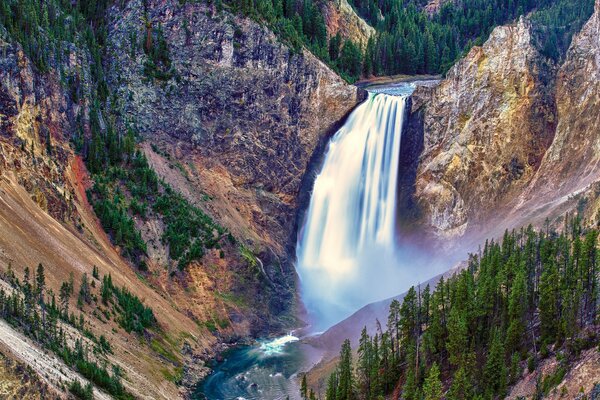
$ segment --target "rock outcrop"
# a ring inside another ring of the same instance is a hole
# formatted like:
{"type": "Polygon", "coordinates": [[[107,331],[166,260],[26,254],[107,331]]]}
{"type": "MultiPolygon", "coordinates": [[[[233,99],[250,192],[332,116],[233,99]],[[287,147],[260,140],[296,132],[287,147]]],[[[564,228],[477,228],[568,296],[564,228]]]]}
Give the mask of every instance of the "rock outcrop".
{"type": "Polygon", "coordinates": [[[408,134],[423,138],[422,150],[417,169],[412,200],[416,206],[405,222],[416,222],[433,236],[451,246],[458,242],[447,239],[471,238],[475,244],[483,237],[496,236],[505,230],[557,216],[574,207],[574,198],[600,179],[598,149],[600,145],[600,105],[599,68],[600,46],[598,40],[600,9],[597,1],[595,13],[575,37],[563,61],[557,63],[545,57],[538,49],[532,36],[532,22],[523,17],[515,25],[496,27],[483,47],[476,47],[452,68],[447,77],[435,89],[419,88],[414,95],[408,134]]]}
{"type": "Polygon", "coordinates": [[[144,138],[170,154],[190,168],[193,193],[205,193],[215,199],[207,205],[220,222],[241,238],[248,238],[251,247],[269,248],[281,257],[294,234],[294,218],[301,182],[312,155],[334,125],[352,109],[360,99],[359,93],[307,51],[295,55],[268,30],[252,21],[216,11],[207,5],[187,3],[183,5],[176,1],[148,1],[148,19],[155,28],[161,24],[176,75],[166,82],[151,81],[142,72],[146,57],[141,47],[131,41],[132,33],[142,38],[146,28],[139,17],[143,12],[143,1],[128,1],[124,9],[115,8],[109,31],[110,57],[108,61],[109,84],[122,102],[119,106],[125,120],[130,121],[144,138]]]}
{"type": "MultiPolygon", "coordinates": [[[[4,34],[0,25],[0,117],[0,175],[15,174],[18,178],[19,182],[39,205],[52,216],[60,220],[76,220],[71,201],[73,196],[65,175],[72,152],[69,145],[70,136],[75,130],[75,122],[78,115],[83,119],[88,117],[77,103],[73,101],[61,82],[61,75],[55,72],[40,75],[19,44],[3,40],[4,34]]],[[[63,75],[83,82],[89,76],[88,55],[72,44],[65,49],[64,60],[54,60],[64,66],[63,75]]]]}
{"type": "Polygon", "coordinates": [[[437,236],[450,237],[464,234],[468,228],[488,219],[491,213],[527,184],[538,169],[543,155],[553,139],[556,122],[553,96],[554,66],[532,45],[530,21],[522,18],[514,25],[495,28],[485,46],[473,48],[466,57],[453,67],[446,78],[434,89],[420,89],[414,96],[412,113],[423,111],[423,149],[417,173],[415,194],[427,224],[437,236]]]}
{"type": "Polygon", "coordinates": [[[328,34],[334,36],[339,33],[344,38],[349,39],[365,47],[370,37],[375,36],[375,29],[369,25],[366,21],[359,16],[348,2],[348,0],[327,0],[322,2],[321,9],[326,23],[328,34]]]}
{"type": "MultiPolygon", "coordinates": [[[[0,25],[0,286],[6,294],[12,290],[7,282],[9,268],[20,280],[25,271],[43,263],[47,293],[59,294],[61,285],[72,279],[77,286],[86,272],[90,278],[95,298],[100,287],[100,281],[91,277],[93,265],[103,274],[110,274],[115,285],[126,288],[154,310],[162,332],[153,338],[159,341],[162,334],[176,339],[165,347],[172,355],[168,363],[134,334],[121,330],[115,318],[102,317],[92,306],[77,306],[76,295],[68,302],[71,311],[85,318],[86,329],[97,337],[103,335],[113,347],[108,361],[126,371],[122,382],[135,397],[174,398],[180,394],[175,384],[162,378],[163,374],[175,369],[173,363],[183,363],[183,357],[177,354],[181,336],[189,341],[194,350],[212,348],[216,341],[212,333],[199,329],[197,323],[173,305],[160,290],[144,284],[110,242],[87,202],[85,191],[90,178],[80,157],[76,155],[70,142],[80,126],[86,127],[88,118],[87,101],[90,87],[89,54],[86,49],[71,43],[63,43],[62,59],[48,58],[49,72],[40,72],[24,52],[20,44],[13,42],[0,25]]],[[[24,336],[4,320],[0,343],[0,353],[28,364],[27,375],[38,374],[50,390],[56,390],[56,396],[45,387],[38,387],[38,396],[65,397],[65,387],[75,374],[71,367],[57,361],[57,357],[31,340],[15,340],[24,336]]],[[[20,398],[28,395],[27,378],[21,382],[23,388],[18,391],[20,398]]],[[[69,340],[75,340],[76,330],[68,327],[69,340]]]]}
{"type": "Polygon", "coordinates": [[[538,204],[557,207],[568,197],[586,190],[600,178],[600,41],[600,1],[597,0],[595,13],[578,34],[574,36],[565,60],[560,67],[556,81],[557,126],[554,140],[545,155],[538,171],[530,185],[517,201],[514,212],[529,215],[538,204]]]}

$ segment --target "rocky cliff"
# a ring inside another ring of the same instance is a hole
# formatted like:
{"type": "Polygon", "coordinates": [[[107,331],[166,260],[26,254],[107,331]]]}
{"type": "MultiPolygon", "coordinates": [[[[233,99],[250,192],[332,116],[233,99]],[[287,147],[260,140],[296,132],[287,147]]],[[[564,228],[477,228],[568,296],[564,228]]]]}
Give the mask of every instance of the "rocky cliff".
{"type": "MultiPolygon", "coordinates": [[[[0,93],[0,171],[2,175],[13,174],[41,207],[56,219],[63,220],[75,219],[70,202],[72,195],[66,179],[66,173],[71,152],[68,143],[75,128],[76,117],[80,112],[83,119],[87,118],[77,103],[73,102],[61,82],[61,76],[54,72],[41,77],[20,46],[9,41],[5,30],[0,26],[0,93]]],[[[89,75],[88,62],[88,55],[75,46],[71,46],[65,50],[65,59],[60,61],[64,66],[64,75],[72,77],[89,75]]]]}
{"type": "Polygon", "coordinates": [[[147,58],[137,43],[131,43],[132,34],[142,37],[146,29],[140,17],[143,12],[143,1],[131,1],[122,9],[115,9],[109,33],[109,83],[121,101],[119,105],[124,120],[131,121],[144,138],[181,161],[190,171],[193,192],[207,194],[213,198],[211,209],[234,234],[249,238],[251,246],[265,245],[281,256],[293,233],[296,200],[304,173],[314,151],[335,124],[347,114],[360,99],[357,90],[347,85],[334,73],[307,51],[295,55],[269,31],[252,21],[235,17],[198,4],[181,5],[176,1],[148,1],[148,19],[154,27],[161,26],[171,55],[175,72],[173,78],[162,82],[147,79],[142,72],[147,58]],[[131,46],[138,47],[132,55],[131,46]]]}
{"type": "MultiPolygon", "coordinates": [[[[555,97],[557,122],[554,140],[541,161],[540,167],[529,186],[515,202],[513,213],[529,216],[538,204],[542,204],[550,208],[557,208],[570,196],[585,192],[589,192],[593,183],[597,182],[600,176],[600,113],[600,44],[598,40],[600,33],[600,1],[596,1],[596,8],[593,15],[580,32],[574,37],[565,60],[559,68],[556,80],[556,93],[555,97]]],[[[593,220],[597,220],[598,215],[592,215],[593,220]]]]}
{"type": "Polygon", "coordinates": [[[415,221],[439,239],[494,236],[504,229],[541,221],[573,207],[568,198],[599,179],[594,148],[597,139],[598,91],[597,76],[600,45],[593,39],[598,31],[598,5],[596,12],[573,41],[563,61],[557,63],[545,57],[536,46],[531,22],[523,17],[515,25],[496,27],[483,47],[475,47],[451,69],[446,78],[435,89],[421,88],[413,95],[409,134],[424,138],[415,178],[411,226],[415,221]]]}
{"type": "MultiPolygon", "coordinates": [[[[57,294],[72,272],[76,285],[97,266],[101,278],[92,279],[94,302],[79,305],[72,299],[71,309],[85,316],[85,326],[97,337],[104,334],[115,352],[105,360],[125,371],[123,379],[126,389],[138,397],[173,398],[180,396],[179,385],[192,385],[208,371],[203,362],[217,353],[224,342],[271,334],[296,323],[295,273],[291,263],[300,188],[310,182],[313,164],[340,120],[361,100],[361,93],[349,86],[309,52],[294,53],[264,26],[202,4],[181,4],[176,1],[131,1],[111,8],[104,64],[110,93],[105,112],[92,122],[102,126],[110,119],[122,134],[128,126],[135,128],[149,163],[163,180],[233,234],[232,242],[210,252],[179,276],[170,276],[160,220],[133,217],[147,243],[150,272],[139,272],[112,244],[89,204],[86,194],[91,177],[72,143],[81,135],[90,136],[91,58],[85,46],[62,42],[62,59],[49,58],[49,72],[40,72],[5,31],[0,33],[0,287],[8,287],[8,270],[22,278],[25,269],[44,263],[47,287],[57,294]],[[103,274],[110,274],[116,287],[125,287],[155,312],[158,327],[142,336],[121,329],[117,307],[112,310],[98,302],[103,274]],[[166,45],[171,68],[160,76],[148,72],[150,56],[144,49],[148,35],[157,35],[150,39],[166,45]]],[[[1,326],[0,351],[33,366],[51,387],[62,391],[61,380],[84,379],[52,356],[33,362],[42,349],[9,327],[1,326]]]]}
{"type": "Polygon", "coordinates": [[[371,36],[375,36],[375,29],[368,24],[365,20],[358,16],[347,0],[327,0],[322,2],[321,9],[326,23],[328,34],[334,36],[339,33],[344,38],[350,39],[356,43],[365,46],[371,36]]]}
{"type": "MultiPolygon", "coordinates": [[[[180,351],[184,342],[197,352],[215,345],[214,335],[202,329],[154,288],[143,283],[129,264],[123,260],[102,230],[87,201],[85,190],[89,185],[87,172],[80,157],[76,156],[70,142],[80,122],[88,120],[89,55],[86,50],[71,43],[64,43],[63,59],[50,59],[50,65],[61,67],[42,74],[32,63],[19,44],[12,41],[4,31],[0,31],[0,286],[3,296],[15,289],[10,285],[12,274],[21,280],[27,267],[31,272],[39,263],[45,267],[45,285],[49,296],[53,293],[57,298],[61,287],[71,276],[78,290],[83,273],[90,277],[94,266],[103,274],[110,275],[118,287],[124,286],[156,311],[160,331],[146,337],[167,352],[160,355],[145,340],[130,332],[124,331],[109,311],[102,316],[96,303],[77,305],[76,295],[66,302],[68,309],[86,322],[87,338],[70,325],[61,322],[61,328],[68,332],[71,341],[78,337],[87,346],[94,346],[88,338],[102,335],[112,345],[112,353],[103,360],[124,370],[124,384],[128,391],[139,397],[172,398],[180,394],[173,380],[166,380],[163,374],[177,374],[181,370],[185,357],[180,351]],[[76,91],[68,82],[80,82],[76,91]],[[171,354],[168,362],[163,358],[163,354],[171,354]],[[169,345],[164,337],[172,341],[169,345]]],[[[29,396],[28,381],[50,397],[65,398],[64,388],[75,378],[86,384],[86,379],[34,341],[27,338],[13,326],[1,320],[0,353],[29,369],[20,368],[23,387],[18,396],[29,396]],[[41,384],[30,376],[39,374],[41,384]]],[[[93,296],[99,296],[100,281],[91,278],[93,296]]],[[[206,370],[200,361],[198,370],[206,370]]],[[[100,399],[106,395],[97,393],[100,399]]]]}

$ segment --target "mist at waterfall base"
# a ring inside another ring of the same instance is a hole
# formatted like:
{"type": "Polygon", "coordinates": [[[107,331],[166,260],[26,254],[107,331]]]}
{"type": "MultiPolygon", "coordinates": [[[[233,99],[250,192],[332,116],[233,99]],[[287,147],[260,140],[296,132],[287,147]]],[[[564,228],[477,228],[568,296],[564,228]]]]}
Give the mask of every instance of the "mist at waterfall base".
{"type": "Polygon", "coordinates": [[[400,149],[408,98],[415,85],[405,84],[383,89],[381,93],[371,91],[367,100],[353,111],[344,125],[330,141],[321,171],[315,180],[310,202],[297,245],[297,268],[301,281],[302,296],[314,330],[323,330],[345,318],[366,304],[397,295],[412,285],[429,278],[438,270],[426,253],[398,242],[396,234],[396,211],[400,149]]]}

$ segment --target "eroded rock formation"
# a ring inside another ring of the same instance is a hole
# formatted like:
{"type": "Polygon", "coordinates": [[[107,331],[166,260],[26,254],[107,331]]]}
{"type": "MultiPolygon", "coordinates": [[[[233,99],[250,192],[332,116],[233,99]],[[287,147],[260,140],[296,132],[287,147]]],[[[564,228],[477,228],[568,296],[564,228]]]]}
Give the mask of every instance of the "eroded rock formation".
{"type": "Polygon", "coordinates": [[[413,196],[417,211],[410,216],[438,239],[475,238],[498,235],[504,229],[542,221],[547,217],[556,216],[571,207],[569,199],[600,178],[597,151],[600,106],[598,81],[600,49],[598,34],[599,7],[596,3],[596,11],[580,33],[575,36],[564,60],[557,63],[544,56],[536,47],[532,32],[532,23],[523,17],[515,25],[496,27],[483,47],[474,47],[466,57],[454,66],[443,81],[435,89],[419,88],[413,97],[409,134],[423,136],[423,149],[418,163],[413,196]]]}
{"type": "Polygon", "coordinates": [[[113,46],[109,63],[111,85],[123,102],[120,106],[126,119],[130,119],[143,137],[167,151],[191,168],[194,191],[207,193],[214,198],[211,211],[235,234],[250,238],[255,246],[266,245],[281,256],[293,233],[296,201],[303,176],[312,155],[332,127],[352,109],[360,99],[358,91],[347,84],[308,51],[295,55],[269,31],[254,22],[227,14],[217,14],[205,5],[189,4],[181,7],[177,1],[154,1],[149,8],[149,18],[155,26],[161,25],[168,45],[176,75],[166,82],[149,81],[142,73],[145,56],[140,47],[132,58],[130,38],[133,31],[141,36],[146,29],[139,17],[142,10],[142,1],[132,1],[122,10],[116,10],[109,37],[113,46]]]}

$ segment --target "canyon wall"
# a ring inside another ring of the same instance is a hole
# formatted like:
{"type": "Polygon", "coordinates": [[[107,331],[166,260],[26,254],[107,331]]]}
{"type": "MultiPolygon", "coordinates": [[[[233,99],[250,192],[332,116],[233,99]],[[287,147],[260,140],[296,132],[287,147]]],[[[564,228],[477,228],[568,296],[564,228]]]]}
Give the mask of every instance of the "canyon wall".
{"type": "Polygon", "coordinates": [[[314,151],[332,129],[361,99],[359,92],[347,84],[308,51],[295,54],[269,31],[251,20],[236,17],[199,4],[179,5],[178,1],[149,1],[149,17],[155,27],[161,25],[170,52],[175,73],[173,78],[165,82],[149,81],[142,73],[146,58],[140,46],[132,57],[130,34],[144,35],[145,27],[139,16],[143,11],[142,1],[131,1],[122,9],[115,9],[109,33],[111,57],[108,61],[109,81],[122,103],[118,105],[124,120],[131,121],[143,137],[179,160],[190,170],[192,192],[205,193],[214,198],[211,210],[223,224],[235,234],[249,238],[252,246],[266,246],[281,256],[293,233],[293,219],[302,178],[314,151]]]}
{"type": "Polygon", "coordinates": [[[339,33],[342,38],[349,39],[358,44],[366,46],[369,39],[375,35],[375,29],[359,16],[358,16],[353,8],[347,0],[326,0],[321,2],[321,9],[326,23],[327,31],[329,36],[334,36],[339,33]]]}
{"type": "MultiPolygon", "coordinates": [[[[143,337],[121,329],[116,317],[107,320],[99,302],[77,308],[75,297],[70,308],[85,314],[86,323],[95,335],[105,335],[115,350],[108,360],[126,371],[123,380],[127,389],[138,397],[175,398],[184,395],[180,385],[190,387],[209,371],[203,361],[215,356],[227,343],[277,333],[301,323],[295,318],[301,306],[296,297],[296,277],[292,262],[301,185],[306,186],[317,159],[339,123],[364,96],[307,51],[294,52],[263,25],[202,4],[181,4],[177,1],[152,1],[144,20],[144,1],[131,1],[109,9],[107,52],[103,60],[109,91],[106,109],[94,123],[114,122],[121,138],[130,126],[138,133],[139,146],[160,178],[233,234],[233,241],[209,252],[199,261],[191,264],[184,273],[170,274],[167,246],[162,242],[163,225],[157,220],[132,216],[148,245],[148,272],[139,272],[112,243],[91,208],[85,192],[93,183],[80,155],[72,148],[81,135],[90,139],[91,57],[84,47],[64,42],[60,60],[49,56],[48,72],[41,72],[0,26],[0,233],[0,284],[4,285],[9,269],[22,278],[25,267],[45,265],[47,287],[57,294],[72,272],[76,285],[97,266],[101,277],[110,274],[115,285],[126,288],[155,311],[159,328],[143,337]],[[148,57],[142,46],[149,28],[162,30],[173,68],[169,79],[157,79],[144,73],[148,57]]],[[[11,352],[7,334],[0,341],[0,352],[29,363],[27,356],[41,350],[33,343],[11,352]]],[[[60,392],[61,384],[52,376],[45,381],[60,392]]],[[[101,282],[94,278],[92,292],[99,297],[101,282]]],[[[42,376],[47,372],[41,362],[35,369],[42,376]]]]}
{"type": "Polygon", "coordinates": [[[484,46],[474,48],[450,70],[446,78],[435,88],[418,88],[413,97],[409,129],[409,136],[423,137],[423,142],[413,187],[406,186],[415,193],[410,199],[413,208],[402,221],[412,230],[423,229],[432,237],[450,247],[470,236],[474,244],[487,236],[497,236],[504,230],[530,223],[539,223],[547,217],[553,218],[574,207],[574,197],[585,191],[600,178],[597,166],[598,116],[600,109],[598,83],[600,45],[597,40],[599,7],[596,3],[596,11],[573,41],[562,62],[549,59],[536,47],[531,21],[524,17],[512,25],[495,28],[484,46]]]}

